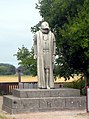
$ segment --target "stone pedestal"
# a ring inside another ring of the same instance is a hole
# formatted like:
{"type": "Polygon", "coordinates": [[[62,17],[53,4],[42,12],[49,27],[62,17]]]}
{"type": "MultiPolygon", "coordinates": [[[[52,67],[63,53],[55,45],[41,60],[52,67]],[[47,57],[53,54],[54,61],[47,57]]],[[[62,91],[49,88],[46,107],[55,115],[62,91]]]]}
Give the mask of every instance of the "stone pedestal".
{"type": "Polygon", "coordinates": [[[68,109],[85,109],[86,107],[86,99],[85,97],[81,97],[80,95],[80,91],[76,89],[62,88],[58,89],[17,89],[13,91],[13,95],[9,95],[8,97],[8,95],[3,97],[3,107],[2,105],[3,110],[11,114],[24,113],[30,112],[45,111],[52,111],[68,109]]]}

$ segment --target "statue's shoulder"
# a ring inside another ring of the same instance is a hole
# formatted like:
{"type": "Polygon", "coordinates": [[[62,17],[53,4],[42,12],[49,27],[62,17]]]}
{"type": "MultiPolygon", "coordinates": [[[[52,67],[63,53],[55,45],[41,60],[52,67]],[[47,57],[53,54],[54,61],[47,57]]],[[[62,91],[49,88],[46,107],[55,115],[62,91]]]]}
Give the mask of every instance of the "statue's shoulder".
{"type": "Polygon", "coordinates": [[[54,33],[52,31],[48,32],[50,33],[52,37],[54,37],[54,33]]]}
{"type": "Polygon", "coordinates": [[[36,35],[38,35],[42,33],[41,30],[38,30],[36,33],[36,35]]]}
{"type": "Polygon", "coordinates": [[[36,40],[40,33],[40,30],[38,30],[34,35],[34,39],[36,40]]]}

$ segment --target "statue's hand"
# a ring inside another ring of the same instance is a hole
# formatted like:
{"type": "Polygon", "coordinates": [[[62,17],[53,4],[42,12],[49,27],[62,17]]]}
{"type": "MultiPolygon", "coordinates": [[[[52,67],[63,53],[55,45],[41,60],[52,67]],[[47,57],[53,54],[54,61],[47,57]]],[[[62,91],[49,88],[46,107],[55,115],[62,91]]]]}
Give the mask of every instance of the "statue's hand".
{"type": "Polygon", "coordinates": [[[37,59],[37,55],[34,55],[34,59],[37,59]]]}

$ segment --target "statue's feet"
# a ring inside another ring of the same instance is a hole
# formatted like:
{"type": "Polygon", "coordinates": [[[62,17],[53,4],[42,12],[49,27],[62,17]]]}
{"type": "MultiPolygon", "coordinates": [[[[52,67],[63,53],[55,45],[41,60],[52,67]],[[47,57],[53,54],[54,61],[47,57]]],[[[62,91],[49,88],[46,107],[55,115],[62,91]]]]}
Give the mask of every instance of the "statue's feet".
{"type": "Polygon", "coordinates": [[[49,85],[48,87],[47,85],[47,89],[50,89],[49,85]]]}
{"type": "Polygon", "coordinates": [[[37,87],[40,89],[42,89],[42,87],[37,87]]]}
{"type": "Polygon", "coordinates": [[[48,89],[46,87],[42,88],[44,87],[39,87],[39,89],[48,89]]]}
{"type": "Polygon", "coordinates": [[[47,86],[47,89],[54,89],[54,87],[47,86]]]}
{"type": "Polygon", "coordinates": [[[50,89],[56,89],[54,87],[50,87],[50,89]]]}

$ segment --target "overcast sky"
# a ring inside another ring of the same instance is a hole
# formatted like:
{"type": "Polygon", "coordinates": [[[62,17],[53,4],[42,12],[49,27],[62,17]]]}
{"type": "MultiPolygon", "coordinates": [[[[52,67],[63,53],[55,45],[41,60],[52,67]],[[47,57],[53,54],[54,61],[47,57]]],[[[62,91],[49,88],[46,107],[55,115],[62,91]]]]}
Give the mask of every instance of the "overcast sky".
{"type": "Polygon", "coordinates": [[[30,28],[38,23],[41,19],[39,12],[36,8],[35,10],[35,3],[39,2],[37,1],[39,0],[0,0],[0,63],[7,63],[12,64],[17,67],[18,62],[15,56],[12,55],[15,54],[16,54],[18,50],[18,48],[21,48],[22,46],[23,45],[29,49],[30,50],[32,46],[33,42],[33,35],[30,30],[31,30],[30,28]]]}

